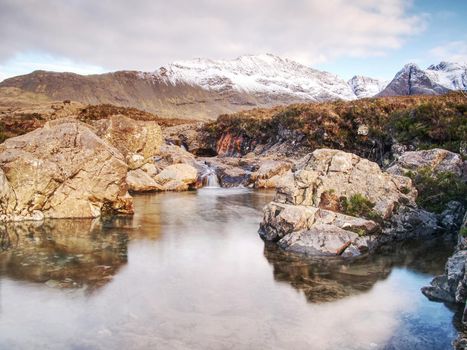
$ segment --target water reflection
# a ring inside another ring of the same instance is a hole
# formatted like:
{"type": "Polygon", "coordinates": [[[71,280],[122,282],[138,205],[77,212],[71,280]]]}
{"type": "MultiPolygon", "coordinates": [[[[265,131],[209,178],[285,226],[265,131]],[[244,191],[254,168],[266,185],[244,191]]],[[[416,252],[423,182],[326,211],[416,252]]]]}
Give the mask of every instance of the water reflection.
{"type": "Polygon", "coordinates": [[[197,192],[144,195],[135,197],[136,215],[132,218],[120,218],[109,221],[48,221],[43,224],[25,223],[2,227],[5,239],[0,257],[0,349],[236,349],[447,349],[455,334],[452,324],[452,312],[442,304],[429,302],[419,291],[443,268],[444,261],[431,251],[440,251],[439,246],[425,250],[419,247],[399,248],[397,255],[387,252],[375,258],[353,260],[307,260],[264,246],[257,233],[262,207],[272,198],[269,192],[252,192],[245,189],[204,189],[197,192]]]}
{"type": "Polygon", "coordinates": [[[127,261],[127,247],[128,235],[120,230],[112,230],[116,223],[97,220],[48,220],[44,222],[25,222],[1,224],[0,228],[1,246],[3,251],[0,255],[0,276],[7,276],[14,279],[40,283],[45,283],[50,287],[73,288],[85,287],[91,290],[107,283],[127,261]]]}
{"type": "Polygon", "coordinates": [[[305,257],[295,254],[286,252],[280,249],[274,244],[265,244],[264,255],[273,268],[273,272],[275,280],[288,283],[298,290],[303,292],[309,302],[327,302],[337,300],[352,295],[370,290],[377,281],[386,279],[395,267],[405,267],[418,272],[433,275],[442,274],[442,266],[453,249],[452,245],[444,241],[432,241],[424,243],[414,242],[395,245],[387,248],[378,255],[366,256],[353,259],[312,257],[305,257]]]}

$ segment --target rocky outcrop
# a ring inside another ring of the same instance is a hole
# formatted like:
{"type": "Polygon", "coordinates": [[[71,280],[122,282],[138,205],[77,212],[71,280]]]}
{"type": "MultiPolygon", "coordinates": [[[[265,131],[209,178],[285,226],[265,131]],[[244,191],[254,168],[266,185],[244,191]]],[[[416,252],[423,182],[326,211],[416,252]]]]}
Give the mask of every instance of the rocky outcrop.
{"type": "Polygon", "coordinates": [[[436,148],[436,149],[417,151],[410,151],[402,153],[391,167],[387,169],[387,172],[398,175],[403,175],[408,171],[416,172],[421,169],[426,168],[430,168],[434,173],[445,172],[450,172],[460,177],[463,176],[467,177],[467,162],[463,161],[460,155],[443,149],[436,148]]]}
{"type": "Polygon", "coordinates": [[[467,307],[466,303],[467,299],[467,213],[464,217],[463,224],[459,232],[457,245],[454,253],[447,261],[444,274],[436,277],[432,280],[431,285],[422,288],[422,293],[431,300],[453,303],[458,304],[463,309],[462,326],[464,328],[455,344],[456,349],[463,349],[467,348],[467,307]]]}
{"type": "Polygon", "coordinates": [[[416,208],[415,200],[417,193],[409,178],[390,174],[383,172],[377,164],[352,154],[330,149],[321,149],[315,151],[297,163],[294,173],[284,177],[278,187],[275,200],[266,207],[259,233],[264,240],[277,242],[285,250],[314,255],[334,255],[355,256],[367,251],[375,250],[380,245],[389,241],[400,240],[416,236],[428,236],[438,232],[436,216],[416,208]]]}
{"type": "Polygon", "coordinates": [[[106,213],[121,213],[128,214],[133,212],[132,199],[128,194],[125,180],[127,173],[127,165],[123,156],[118,150],[97,136],[86,124],[73,120],[62,119],[48,123],[42,128],[21,136],[9,139],[0,145],[0,194],[2,198],[0,216],[2,221],[49,218],[96,217],[106,213]]]}
{"type": "Polygon", "coordinates": [[[157,155],[162,144],[162,134],[160,126],[156,122],[150,121],[140,121],[134,120],[122,115],[113,115],[106,119],[100,119],[92,123],[96,130],[97,135],[110,143],[122,153],[128,165],[129,169],[135,169],[139,168],[146,163],[152,161],[153,157],[157,155]]]}

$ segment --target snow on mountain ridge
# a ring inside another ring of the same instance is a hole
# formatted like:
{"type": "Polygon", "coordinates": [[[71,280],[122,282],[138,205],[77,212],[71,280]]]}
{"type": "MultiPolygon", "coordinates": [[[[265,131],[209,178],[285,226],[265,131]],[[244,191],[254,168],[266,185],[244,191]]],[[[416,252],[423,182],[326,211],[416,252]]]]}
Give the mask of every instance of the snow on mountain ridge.
{"type": "Polygon", "coordinates": [[[333,74],[317,70],[288,59],[281,58],[270,54],[242,56],[232,60],[222,60],[200,59],[185,61],[178,61],[161,68],[153,74],[169,82],[174,85],[178,83],[187,83],[193,85],[197,85],[209,90],[225,91],[230,89],[252,93],[259,93],[291,95],[306,100],[341,99],[349,100],[357,98],[352,90],[344,80],[333,74]]]}
{"type": "Polygon", "coordinates": [[[459,63],[442,61],[437,65],[432,65],[428,67],[426,71],[425,71],[430,78],[437,83],[449,89],[454,90],[467,90],[467,64],[463,64],[459,63]]]}
{"type": "Polygon", "coordinates": [[[349,86],[350,86],[357,98],[364,98],[371,97],[377,94],[381,91],[387,86],[388,82],[383,80],[373,78],[364,76],[355,76],[348,81],[349,86]]]}

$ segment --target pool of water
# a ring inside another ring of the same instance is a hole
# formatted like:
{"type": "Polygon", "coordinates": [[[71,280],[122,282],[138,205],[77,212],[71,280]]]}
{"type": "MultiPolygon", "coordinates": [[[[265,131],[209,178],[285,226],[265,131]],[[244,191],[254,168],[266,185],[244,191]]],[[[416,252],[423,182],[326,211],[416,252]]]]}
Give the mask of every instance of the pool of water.
{"type": "Polygon", "coordinates": [[[443,304],[428,301],[420,292],[420,288],[428,283],[433,275],[441,273],[449,250],[440,244],[428,245],[413,244],[395,248],[376,257],[354,260],[305,258],[287,254],[262,242],[256,232],[262,215],[261,208],[272,199],[272,192],[255,192],[244,189],[206,189],[195,192],[143,195],[135,197],[136,216],[109,220],[53,220],[42,223],[7,224],[0,227],[0,349],[424,349],[449,349],[456,333],[453,323],[453,311],[443,304]]]}

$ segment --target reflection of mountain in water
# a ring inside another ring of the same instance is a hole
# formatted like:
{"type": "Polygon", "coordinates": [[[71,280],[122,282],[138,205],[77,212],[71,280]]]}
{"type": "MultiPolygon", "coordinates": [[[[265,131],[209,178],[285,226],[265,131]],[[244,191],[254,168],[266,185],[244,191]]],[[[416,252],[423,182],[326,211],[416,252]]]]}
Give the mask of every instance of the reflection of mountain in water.
{"type": "Polygon", "coordinates": [[[115,224],[96,220],[86,220],[50,220],[43,222],[27,222],[0,224],[0,246],[2,250],[0,254],[0,276],[7,276],[14,279],[45,283],[49,286],[67,288],[76,288],[85,287],[92,290],[106,284],[117,272],[120,267],[127,262],[127,249],[128,235],[120,230],[111,229],[115,224]]]}
{"type": "Polygon", "coordinates": [[[424,244],[414,242],[392,247],[386,251],[376,255],[362,257],[354,259],[344,259],[340,257],[306,257],[284,251],[272,244],[265,244],[264,255],[273,268],[274,277],[276,281],[289,283],[298,290],[303,292],[309,302],[329,302],[362,292],[371,289],[376,282],[387,278],[393,267],[406,267],[423,273],[438,274],[442,272],[443,266],[452,248],[448,243],[432,241],[424,244]]]}

